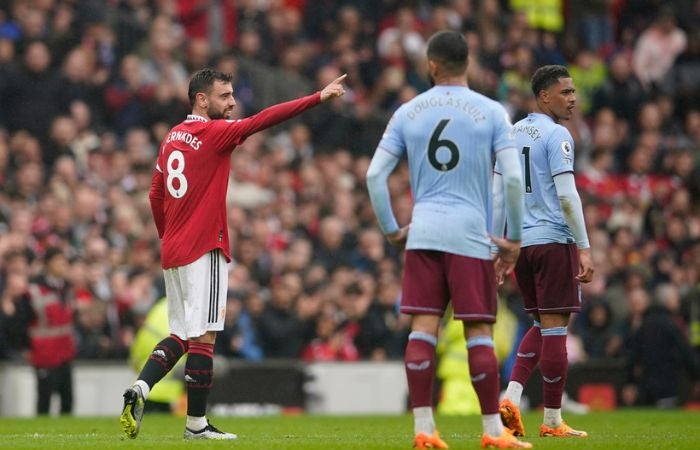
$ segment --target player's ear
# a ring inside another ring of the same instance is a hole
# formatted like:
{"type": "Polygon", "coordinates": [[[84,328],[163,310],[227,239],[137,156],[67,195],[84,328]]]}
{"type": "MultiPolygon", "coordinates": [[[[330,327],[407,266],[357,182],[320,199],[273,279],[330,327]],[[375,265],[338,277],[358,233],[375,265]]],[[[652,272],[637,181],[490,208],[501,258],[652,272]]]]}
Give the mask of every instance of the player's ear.
{"type": "Polygon", "coordinates": [[[198,106],[204,108],[206,108],[208,103],[206,94],[201,92],[196,94],[196,101],[198,106]]]}
{"type": "Polygon", "coordinates": [[[428,71],[430,75],[435,76],[438,66],[436,62],[432,60],[429,59],[428,62],[428,71]]]}

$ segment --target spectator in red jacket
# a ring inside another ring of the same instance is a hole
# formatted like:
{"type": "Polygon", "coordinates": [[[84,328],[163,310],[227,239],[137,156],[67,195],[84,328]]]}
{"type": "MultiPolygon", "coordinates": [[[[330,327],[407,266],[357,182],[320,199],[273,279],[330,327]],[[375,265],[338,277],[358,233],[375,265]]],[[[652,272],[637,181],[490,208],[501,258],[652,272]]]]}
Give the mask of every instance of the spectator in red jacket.
{"type": "Polygon", "coordinates": [[[69,270],[69,262],[62,250],[54,247],[47,250],[44,256],[44,271],[40,276],[30,281],[25,295],[18,303],[14,316],[13,327],[26,334],[29,347],[28,357],[29,361],[36,371],[38,392],[37,407],[37,414],[48,414],[53,392],[59,392],[61,401],[60,413],[67,414],[72,412],[73,401],[72,368],[71,364],[76,355],[76,344],[74,336],[74,322],[75,300],[72,289],[66,278],[69,270]]]}

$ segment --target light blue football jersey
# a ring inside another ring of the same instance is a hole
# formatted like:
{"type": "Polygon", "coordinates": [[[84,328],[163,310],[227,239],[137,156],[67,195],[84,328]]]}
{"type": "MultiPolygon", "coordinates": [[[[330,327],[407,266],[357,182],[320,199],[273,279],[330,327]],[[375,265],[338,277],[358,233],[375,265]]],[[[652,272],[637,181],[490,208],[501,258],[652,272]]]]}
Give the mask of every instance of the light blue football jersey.
{"type": "Polygon", "coordinates": [[[553,178],[558,174],[574,171],[574,144],[570,132],[564,127],[556,123],[547,114],[531,113],[524,119],[516,123],[513,127],[517,149],[520,154],[522,174],[524,185],[525,208],[523,217],[522,246],[550,243],[575,243],[574,238],[564,219],[553,178]]]}
{"type": "Polygon", "coordinates": [[[407,155],[414,206],[406,248],[436,250],[482,259],[491,259],[489,234],[491,229],[493,160],[496,151],[515,146],[512,133],[512,126],[505,110],[500,104],[464,86],[438,85],[419,95],[399,108],[393,116],[378,146],[378,151],[386,151],[398,157],[407,155]]]}

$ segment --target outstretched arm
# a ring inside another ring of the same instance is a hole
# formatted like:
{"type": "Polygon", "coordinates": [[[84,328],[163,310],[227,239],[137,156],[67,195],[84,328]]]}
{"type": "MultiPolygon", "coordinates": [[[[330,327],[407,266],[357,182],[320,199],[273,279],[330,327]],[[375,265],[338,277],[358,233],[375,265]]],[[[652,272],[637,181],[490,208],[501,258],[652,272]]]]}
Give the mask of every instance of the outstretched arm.
{"type": "Polygon", "coordinates": [[[307,96],[286,102],[271,106],[250,117],[235,122],[237,137],[234,144],[238,145],[248,137],[257,132],[269,128],[293,117],[317,105],[322,102],[344,95],[345,91],[343,85],[343,83],[347,75],[345,74],[336,79],[325,87],[320,91],[307,96]]]}

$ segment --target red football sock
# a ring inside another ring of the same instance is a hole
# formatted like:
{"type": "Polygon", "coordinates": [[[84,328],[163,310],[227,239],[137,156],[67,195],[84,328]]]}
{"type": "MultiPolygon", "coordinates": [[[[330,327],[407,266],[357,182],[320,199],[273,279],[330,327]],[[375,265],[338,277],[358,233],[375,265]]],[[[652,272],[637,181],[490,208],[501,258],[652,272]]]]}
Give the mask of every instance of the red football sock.
{"type": "Polygon", "coordinates": [[[408,383],[411,408],[432,406],[433,388],[435,373],[435,346],[425,340],[409,338],[404,357],[406,374],[408,383]]]}
{"type": "Polygon", "coordinates": [[[510,380],[517,382],[525,386],[532,372],[539,361],[541,352],[542,342],[540,327],[532,326],[523,337],[517,351],[516,359],[511,373],[510,380]]]}
{"type": "Polygon", "coordinates": [[[561,402],[567,375],[568,363],[566,345],[567,335],[545,335],[542,338],[542,354],[540,363],[543,382],[543,401],[544,407],[556,409],[561,408],[561,402]]]}
{"type": "Polygon", "coordinates": [[[493,340],[489,338],[478,337],[479,340],[484,339],[484,343],[476,343],[472,338],[467,341],[469,368],[472,384],[479,398],[482,414],[496,414],[499,410],[498,404],[499,400],[499,380],[498,365],[493,346],[493,340]]]}

